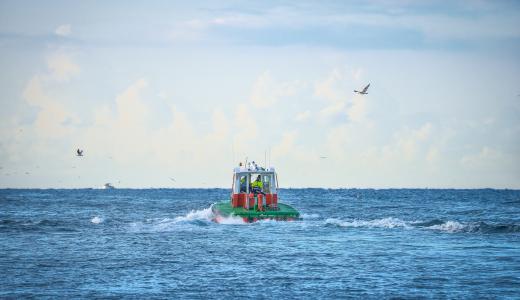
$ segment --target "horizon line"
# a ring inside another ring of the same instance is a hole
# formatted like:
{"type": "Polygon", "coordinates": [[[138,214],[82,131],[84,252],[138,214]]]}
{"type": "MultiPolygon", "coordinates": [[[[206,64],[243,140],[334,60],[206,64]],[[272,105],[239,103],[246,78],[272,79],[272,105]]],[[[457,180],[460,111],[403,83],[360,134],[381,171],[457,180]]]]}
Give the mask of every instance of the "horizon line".
{"type": "MultiPolygon", "coordinates": [[[[407,189],[412,190],[485,190],[505,190],[520,191],[520,187],[516,188],[508,187],[280,187],[279,190],[296,189],[311,189],[334,190],[403,190],[407,189]]],[[[103,188],[95,187],[0,187],[0,190],[104,190],[103,188]]],[[[109,190],[142,190],[165,189],[177,190],[214,189],[230,190],[232,188],[224,187],[119,187],[109,190]]]]}

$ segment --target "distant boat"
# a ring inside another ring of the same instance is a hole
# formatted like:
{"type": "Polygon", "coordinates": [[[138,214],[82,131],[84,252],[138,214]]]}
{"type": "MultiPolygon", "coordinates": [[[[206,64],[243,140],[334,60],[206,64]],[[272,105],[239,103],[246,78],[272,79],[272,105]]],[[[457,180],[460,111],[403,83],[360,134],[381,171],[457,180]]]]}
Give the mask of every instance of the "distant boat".
{"type": "Polygon", "coordinates": [[[103,189],[115,189],[115,187],[109,183],[105,183],[102,188],[103,189]]]}

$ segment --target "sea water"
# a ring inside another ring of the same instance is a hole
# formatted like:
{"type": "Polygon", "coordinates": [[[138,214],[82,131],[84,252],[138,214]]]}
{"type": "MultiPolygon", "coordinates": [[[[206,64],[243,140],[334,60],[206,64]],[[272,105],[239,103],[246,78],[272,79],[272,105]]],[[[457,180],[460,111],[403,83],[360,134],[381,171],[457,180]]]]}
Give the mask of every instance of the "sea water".
{"type": "Polygon", "coordinates": [[[101,297],[198,299],[219,298],[272,298],[276,299],[353,298],[520,298],[520,191],[511,190],[349,189],[284,189],[279,192],[280,201],[292,205],[302,213],[302,220],[291,222],[263,221],[251,224],[244,223],[238,218],[229,218],[222,224],[212,223],[211,203],[229,198],[231,191],[224,189],[183,189],[103,190],[82,189],[78,190],[0,190],[0,298],[96,298],[101,297]]]}

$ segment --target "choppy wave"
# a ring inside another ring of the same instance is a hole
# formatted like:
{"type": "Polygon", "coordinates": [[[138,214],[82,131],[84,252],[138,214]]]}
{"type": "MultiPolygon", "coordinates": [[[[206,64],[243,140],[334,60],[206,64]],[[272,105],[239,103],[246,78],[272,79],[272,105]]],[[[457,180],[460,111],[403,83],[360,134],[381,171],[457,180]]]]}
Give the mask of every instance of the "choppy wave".
{"type": "Polygon", "coordinates": [[[520,224],[490,224],[483,222],[461,222],[450,220],[446,221],[435,219],[428,221],[405,221],[398,218],[390,217],[385,218],[368,220],[360,220],[356,219],[352,220],[343,220],[331,218],[325,220],[325,225],[329,225],[341,227],[347,227],[386,228],[400,228],[411,229],[415,228],[438,231],[452,233],[456,233],[460,232],[467,233],[520,233],[520,224]]]}
{"type": "Polygon", "coordinates": [[[25,231],[75,231],[75,225],[63,220],[46,219],[26,220],[22,220],[4,219],[0,221],[0,231],[16,231],[20,232],[25,231]]]}

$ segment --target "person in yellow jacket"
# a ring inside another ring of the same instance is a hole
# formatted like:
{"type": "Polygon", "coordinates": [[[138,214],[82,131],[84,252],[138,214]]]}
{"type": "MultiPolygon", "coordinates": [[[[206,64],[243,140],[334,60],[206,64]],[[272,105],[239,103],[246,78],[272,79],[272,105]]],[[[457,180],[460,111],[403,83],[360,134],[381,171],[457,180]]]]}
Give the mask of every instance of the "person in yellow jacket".
{"type": "Polygon", "coordinates": [[[263,182],[261,181],[261,177],[259,174],[254,182],[252,182],[251,186],[253,193],[258,194],[256,193],[266,194],[262,192],[263,187],[263,182]]]}

